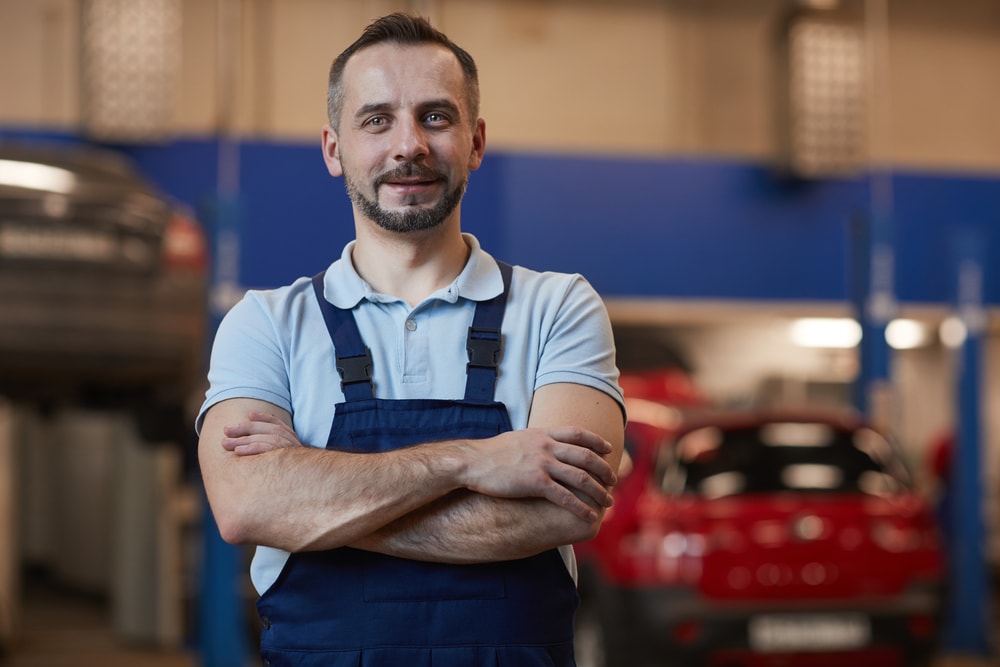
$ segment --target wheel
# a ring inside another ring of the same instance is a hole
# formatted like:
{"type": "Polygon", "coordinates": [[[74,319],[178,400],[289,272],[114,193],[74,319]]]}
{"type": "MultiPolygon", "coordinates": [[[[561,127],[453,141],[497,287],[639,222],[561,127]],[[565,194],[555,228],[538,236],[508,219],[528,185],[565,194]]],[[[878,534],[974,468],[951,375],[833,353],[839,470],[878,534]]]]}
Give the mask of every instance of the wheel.
{"type": "Polygon", "coordinates": [[[577,667],[610,667],[608,662],[605,631],[600,616],[599,606],[594,595],[584,595],[581,590],[581,603],[575,619],[574,638],[574,650],[577,667]]]}

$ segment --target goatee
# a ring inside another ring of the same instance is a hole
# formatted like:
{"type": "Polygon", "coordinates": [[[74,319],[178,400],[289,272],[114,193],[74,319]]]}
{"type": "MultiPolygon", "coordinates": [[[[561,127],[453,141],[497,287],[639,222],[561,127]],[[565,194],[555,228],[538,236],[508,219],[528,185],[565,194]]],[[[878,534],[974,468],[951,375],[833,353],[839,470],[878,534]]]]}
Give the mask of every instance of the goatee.
{"type": "MultiPolygon", "coordinates": [[[[458,206],[464,194],[467,184],[467,179],[463,179],[455,188],[448,192],[431,208],[419,208],[415,204],[397,212],[384,209],[377,200],[373,200],[366,196],[352,179],[345,173],[345,183],[348,195],[355,206],[368,218],[387,231],[405,233],[432,229],[442,224],[458,206]]],[[[419,166],[411,162],[407,162],[394,169],[379,176],[374,182],[374,189],[377,196],[379,186],[395,179],[419,177],[431,180],[445,180],[442,175],[426,167],[419,166]]]]}

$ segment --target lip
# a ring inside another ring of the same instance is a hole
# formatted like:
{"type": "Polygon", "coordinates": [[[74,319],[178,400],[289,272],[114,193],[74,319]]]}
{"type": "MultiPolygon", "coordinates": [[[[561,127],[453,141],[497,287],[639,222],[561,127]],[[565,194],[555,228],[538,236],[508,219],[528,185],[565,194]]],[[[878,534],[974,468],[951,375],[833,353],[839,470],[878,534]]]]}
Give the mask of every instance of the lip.
{"type": "Polygon", "coordinates": [[[395,179],[391,181],[386,181],[383,185],[389,187],[395,192],[402,194],[421,192],[436,185],[439,181],[435,180],[421,179],[395,179]]]}

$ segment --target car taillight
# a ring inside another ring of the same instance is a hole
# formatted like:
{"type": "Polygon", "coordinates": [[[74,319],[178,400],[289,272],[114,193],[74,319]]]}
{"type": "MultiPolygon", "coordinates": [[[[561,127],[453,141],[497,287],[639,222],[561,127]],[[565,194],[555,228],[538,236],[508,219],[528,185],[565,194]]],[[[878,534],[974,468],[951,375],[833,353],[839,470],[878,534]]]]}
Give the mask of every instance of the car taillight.
{"type": "Polygon", "coordinates": [[[908,552],[918,550],[924,546],[924,540],[921,531],[912,525],[896,523],[887,519],[873,522],[871,526],[871,536],[873,541],[884,550],[894,553],[908,552]]]}
{"type": "Polygon", "coordinates": [[[162,256],[164,265],[173,268],[185,268],[203,272],[207,270],[208,262],[208,249],[204,233],[199,225],[191,218],[180,213],[174,213],[168,225],[164,234],[162,256]]]}
{"type": "Polygon", "coordinates": [[[687,550],[687,537],[679,533],[664,533],[659,530],[641,529],[622,538],[619,543],[620,556],[624,571],[634,583],[676,583],[683,579],[680,569],[682,562],[686,560],[682,556],[687,550]]]}
{"type": "Polygon", "coordinates": [[[620,555],[626,567],[635,579],[649,582],[694,585],[698,584],[703,574],[703,559],[711,553],[720,551],[739,552],[746,548],[746,538],[730,525],[718,524],[707,530],[685,530],[640,529],[620,540],[620,555]]]}

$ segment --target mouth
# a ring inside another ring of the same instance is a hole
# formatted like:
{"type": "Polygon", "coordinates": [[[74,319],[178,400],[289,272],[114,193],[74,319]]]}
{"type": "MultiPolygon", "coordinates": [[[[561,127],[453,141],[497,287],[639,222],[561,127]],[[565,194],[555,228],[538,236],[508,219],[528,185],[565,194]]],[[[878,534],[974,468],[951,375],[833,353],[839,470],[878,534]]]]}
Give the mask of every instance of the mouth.
{"type": "Polygon", "coordinates": [[[428,169],[423,169],[409,165],[405,165],[383,175],[376,180],[376,187],[386,186],[394,193],[400,196],[415,195],[425,192],[445,180],[440,175],[428,169]]]}
{"type": "Polygon", "coordinates": [[[400,165],[395,168],[380,175],[376,181],[376,185],[388,184],[398,186],[426,185],[438,181],[443,180],[443,176],[434,170],[427,167],[414,164],[409,162],[400,165]]]}
{"type": "Polygon", "coordinates": [[[438,181],[432,180],[424,180],[407,180],[403,181],[395,180],[385,182],[383,185],[389,188],[392,193],[399,197],[410,197],[424,194],[430,189],[438,183],[438,181]]]}
{"type": "Polygon", "coordinates": [[[383,184],[395,187],[426,186],[437,182],[439,180],[435,178],[393,178],[382,181],[383,184]]]}

